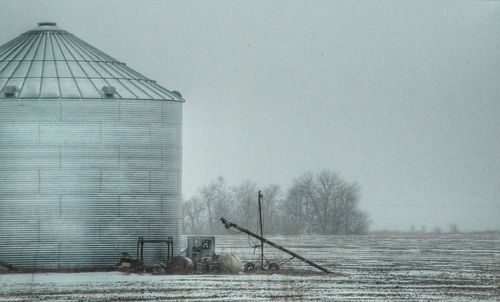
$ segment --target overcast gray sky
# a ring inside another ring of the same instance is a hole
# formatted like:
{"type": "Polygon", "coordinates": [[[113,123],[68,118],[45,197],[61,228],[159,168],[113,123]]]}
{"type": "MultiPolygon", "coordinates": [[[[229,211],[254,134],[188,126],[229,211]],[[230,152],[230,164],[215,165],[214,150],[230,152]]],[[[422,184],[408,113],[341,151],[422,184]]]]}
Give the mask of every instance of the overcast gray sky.
{"type": "Polygon", "coordinates": [[[246,179],[256,180],[262,187],[272,182],[289,188],[294,178],[306,171],[335,170],[348,181],[356,181],[362,188],[361,206],[371,217],[373,229],[409,229],[411,225],[446,228],[449,223],[455,223],[467,230],[500,229],[500,2],[421,1],[73,1],[0,1],[0,44],[36,26],[36,22],[51,21],[170,89],[181,91],[186,101],[184,106],[183,165],[184,196],[190,197],[217,175],[223,175],[232,186],[246,179]]]}

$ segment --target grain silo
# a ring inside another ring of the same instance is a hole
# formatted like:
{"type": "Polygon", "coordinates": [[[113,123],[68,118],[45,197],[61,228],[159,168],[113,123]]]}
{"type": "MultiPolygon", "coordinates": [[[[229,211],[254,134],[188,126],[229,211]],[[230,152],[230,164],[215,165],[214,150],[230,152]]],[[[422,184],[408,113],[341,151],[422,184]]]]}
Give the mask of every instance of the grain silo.
{"type": "MultiPolygon", "coordinates": [[[[113,265],[124,251],[135,257],[138,236],[160,240],[172,235],[174,242],[174,253],[179,253],[181,181],[181,120],[183,99],[178,92],[168,90],[99,50],[50,22],[45,22],[0,47],[0,261],[22,268],[70,268],[107,267],[113,265]]],[[[165,260],[165,247],[160,244],[150,244],[145,249],[146,262],[155,263],[165,260]]]]}

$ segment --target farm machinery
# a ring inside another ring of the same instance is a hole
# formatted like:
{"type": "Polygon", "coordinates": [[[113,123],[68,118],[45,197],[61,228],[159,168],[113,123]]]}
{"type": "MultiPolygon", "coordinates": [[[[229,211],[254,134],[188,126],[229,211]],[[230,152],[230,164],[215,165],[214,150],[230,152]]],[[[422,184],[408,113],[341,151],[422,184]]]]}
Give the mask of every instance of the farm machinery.
{"type": "MultiPolygon", "coordinates": [[[[166,243],[167,247],[167,265],[162,263],[154,265],[152,271],[154,273],[193,273],[226,272],[237,273],[241,271],[241,263],[238,257],[230,253],[224,252],[219,255],[215,254],[215,236],[188,236],[187,249],[179,256],[173,256],[173,241],[170,236],[165,240],[146,240],[140,236],[137,243],[137,257],[135,260],[130,258],[125,252],[118,266],[130,267],[136,270],[145,270],[143,252],[145,243],[166,243]]],[[[254,246],[254,248],[260,247],[260,257],[258,262],[247,262],[244,266],[244,272],[252,272],[257,270],[264,271],[278,271],[283,263],[264,261],[264,244],[268,245],[292,256],[285,263],[294,259],[297,259],[325,273],[333,273],[330,270],[268,239],[263,236],[262,207],[262,202],[263,196],[260,190],[258,193],[258,202],[260,233],[259,235],[222,217],[220,219],[226,229],[233,228],[254,238],[260,240],[260,245],[254,246]]]]}
{"type": "MultiPolygon", "coordinates": [[[[221,221],[224,225],[226,229],[234,228],[255,238],[261,241],[261,245],[260,245],[262,253],[259,260],[260,264],[260,268],[263,270],[267,269],[270,270],[278,270],[280,266],[276,263],[271,263],[267,264],[267,268],[264,263],[263,248],[263,244],[265,243],[275,248],[292,256],[292,259],[297,259],[322,271],[326,273],[333,273],[326,268],[315,263],[314,262],[303,257],[294,252],[291,251],[280,245],[265,238],[254,233],[249,230],[239,226],[237,224],[227,221],[225,218],[221,217],[221,221]]],[[[255,263],[250,262],[245,265],[245,271],[252,271],[256,269],[255,263]]]]}
{"type": "MultiPolygon", "coordinates": [[[[261,245],[255,246],[260,248],[260,256],[259,260],[260,264],[259,270],[269,270],[274,271],[279,270],[280,264],[276,262],[268,262],[264,263],[264,243],[265,243],[275,248],[292,256],[287,262],[293,259],[297,259],[326,273],[332,273],[331,271],[324,267],[317,264],[312,261],[301,256],[294,252],[293,252],[282,246],[263,237],[263,228],[262,211],[263,195],[261,191],[258,191],[258,203],[259,223],[260,235],[229,221],[222,217],[221,216],[221,221],[224,225],[226,229],[234,228],[241,232],[246,233],[246,234],[259,240],[261,245]]],[[[258,268],[255,262],[247,262],[244,269],[246,271],[253,271],[258,268]]]]}

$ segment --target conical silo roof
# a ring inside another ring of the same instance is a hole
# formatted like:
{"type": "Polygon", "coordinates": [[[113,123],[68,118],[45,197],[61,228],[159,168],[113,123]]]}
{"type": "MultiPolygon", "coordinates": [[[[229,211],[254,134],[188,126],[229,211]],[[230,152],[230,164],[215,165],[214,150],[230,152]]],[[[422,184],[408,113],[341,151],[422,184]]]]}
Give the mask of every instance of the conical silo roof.
{"type": "Polygon", "coordinates": [[[184,101],[178,92],[168,90],[122,63],[59,27],[53,22],[42,22],[39,26],[0,46],[0,98],[47,99],[61,98],[68,99],[93,99],[106,98],[127,99],[184,101]]]}

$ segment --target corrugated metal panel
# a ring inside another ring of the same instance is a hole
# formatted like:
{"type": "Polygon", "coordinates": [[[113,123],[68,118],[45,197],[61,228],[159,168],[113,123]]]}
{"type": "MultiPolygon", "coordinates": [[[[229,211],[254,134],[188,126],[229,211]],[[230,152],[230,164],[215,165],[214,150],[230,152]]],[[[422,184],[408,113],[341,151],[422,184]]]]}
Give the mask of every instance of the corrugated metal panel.
{"type": "MultiPolygon", "coordinates": [[[[64,266],[78,267],[87,266],[112,265],[123,250],[135,254],[135,240],[140,236],[163,238],[172,234],[176,239],[176,252],[179,252],[179,230],[181,187],[181,151],[178,139],[181,131],[181,124],[163,123],[143,123],[138,125],[118,120],[114,122],[8,122],[0,121],[0,234],[0,259],[17,266],[55,267],[64,266]]],[[[162,249],[152,247],[158,257],[162,249]]]]}
{"type": "MultiPolygon", "coordinates": [[[[117,262],[122,251],[135,255],[136,241],[139,236],[159,239],[174,236],[174,253],[180,250],[181,144],[182,99],[125,66],[66,32],[51,25],[42,30],[29,31],[13,42],[0,46],[0,85],[14,82],[12,76],[17,76],[20,92],[13,98],[0,94],[0,243],[0,259],[17,267],[58,268],[97,267],[110,266],[117,262]],[[134,85],[130,93],[140,89],[151,99],[131,101],[117,97],[111,99],[102,97],[85,99],[85,96],[99,93],[95,83],[107,83],[106,77],[115,77],[124,85],[134,85]],[[96,79],[76,79],[75,75],[106,75],[96,79]],[[149,81],[146,86],[133,81],[149,81]],[[131,77],[123,81],[118,77],[125,75],[131,77]],[[25,60],[32,60],[32,66],[25,65],[25,60]],[[53,97],[44,99],[44,95],[53,97]]],[[[165,259],[165,250],[159,245],[147,246],[146,259],[147,263],[156,263],[165,259]]]]}

